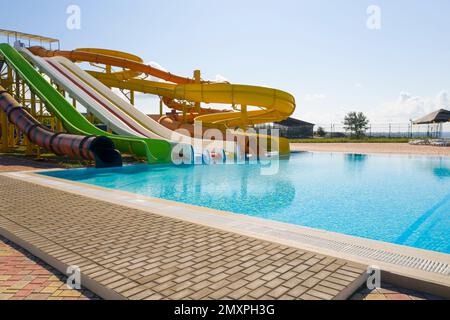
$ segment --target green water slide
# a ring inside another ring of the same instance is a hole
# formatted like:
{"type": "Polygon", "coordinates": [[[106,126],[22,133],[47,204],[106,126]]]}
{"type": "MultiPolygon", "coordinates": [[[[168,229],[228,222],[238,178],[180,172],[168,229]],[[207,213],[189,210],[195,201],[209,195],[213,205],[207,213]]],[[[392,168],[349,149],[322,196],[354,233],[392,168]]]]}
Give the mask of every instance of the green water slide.
{"type": "Polygon", "coordinates": [[[167,163],[171,162],[171,156],[172,146],[168,141],[143,138],[118,136],[101,130],[92,124],[81,114],[29,63],[18,51],[8,44],[4,43],[0,45],[0,55],[2,55],[10,67],[14,69],[27,84],[34,93],[46,104],[46,108],[62,121],[64,127],[69,133],[81,135],[101,136],[105,136],[109,138],[114,142],[115,146],[120,152],[125,153],[132,154],[138,157],[145,157],[149,163],[153,164],[160,163],[167,163]]]}

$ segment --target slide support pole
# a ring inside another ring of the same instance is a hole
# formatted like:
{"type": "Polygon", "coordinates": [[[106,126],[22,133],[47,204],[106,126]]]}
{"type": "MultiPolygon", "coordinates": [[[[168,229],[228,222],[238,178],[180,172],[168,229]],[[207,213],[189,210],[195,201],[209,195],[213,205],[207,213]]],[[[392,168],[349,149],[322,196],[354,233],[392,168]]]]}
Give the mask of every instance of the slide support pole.
{"type": "Polygon", "coordinates": [[[5,112],[1,111],[0,113],[1,121],[1,134],[2,132],[1,139],[1,151],[3,152],[7,152],[8,150],[8,125],[7,116],[5,112]]]}
{"type": "Polygon", "coordinates": [[[245,131],[248,124],[248,122],[247,105],[241,105],[241,117],[244,129],[243,127],[244,132],[245,131]]]}
{"type": "MultiPolygon", "coordinates": [[[[30,108],[32,117],[36,118],[37,114],[36,104],[37,106],[36,100],[36,96],[31,90],[30,95],[30,108]]],[[[39,158],[40,154],[40,150],[39,146],[31,144],[31,154],[36,154],[39,158]]]]}
{"type": "Polygon", "coordinates": [[[8,65],[7,74],[7,78],[5,82],[6,86],[6,90],[9,92],[13,91],[12,90],[13,77],[13,73],[12,70],[8,65]]]}
{"type": "Polygon", "coordinates": [[[135,103],[135,93],[132,89],[130,92],[130,102],[134,107],[135,103]]]}
{"type": "MultiPolygon", "coordinates": [[[[199,70],[195,70],[194,73],[194,79],[196,84],[200,84],[201,82],[201,71],[199,70]]],[[[199,115],[200,114],[201,108],[201,103],[199,102],[197,102],[195,103],[196,111],[199,115]]]]}

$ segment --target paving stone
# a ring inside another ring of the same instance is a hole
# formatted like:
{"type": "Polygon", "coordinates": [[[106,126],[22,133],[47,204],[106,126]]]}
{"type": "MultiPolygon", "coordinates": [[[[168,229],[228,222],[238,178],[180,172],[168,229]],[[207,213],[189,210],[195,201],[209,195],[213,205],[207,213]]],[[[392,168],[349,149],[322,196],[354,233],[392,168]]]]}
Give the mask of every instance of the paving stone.
{"type": "Polygon", "coordinates": [[[194,291],[194,292],[190,297],[191,299],[198,300],[202,299],[214,292],[214,290],[210,288],[204,288],[198,291],[194,291]]]}
{"type": "Polygon", "coordinates": [[[180,300],[192,295],[194,292],[193,290],[189,289],[184,289],[184,290],[177,292],[176,292],[170,296],[169,295],[169,299],[174,300],[180,300]]]}
{"type": "Polygon", "coordinates": [[[250,292],[249,295],[250,296],[255,299],[258,299],[264,296],[264,295],[272,290],[271,288],[263,287],[259,287],[259,288],[250,292]]]}
{"type": "Polygon", "coordinates": [[[8,240],[0,236],[0,300],[48,300],[63,299],[63,296],[59,297],[57,296],[64,292],[78,300],[93,299],[99,299],[96,295],[84,289],[80,291],[68,289],[66,285],[66,281],[67,277],[30,254],[26,251],[8,240]],[[59,290],[60,286],[66,290],[59,290]]]}
{"type": "Polygon", "coordinates": [[[243,287],[242,287],[238,289],[232,289],[232,290],[227,296],[234,300],[236,300],[240,299],[253,290],[243,287]]]}
{"type": "Polygon", "coordinates": [[[310,288],[312,288],[316,286],[321,280],[319,279],[314,278],[310,278],[306,280],[301,283],[303,287],[304,286],[310,288]]]}
{"type": "Polygon", "coordinates": [[[278,299],[289,291],[289,288],[283,287],[284,286],[279,286],[277,287],[268,293],[268,295],[276,299],[278,299]]]}
{"type": "Polygon", "coordinates": [[[293,288],[297,286],[305,280],[300,279],[295,277],[296,278],[293,278],[289,280],[282,284],[285,286],[289,288],[293,288]]]}
{"type": "Polygon", "coordinates": [[[305,271],[301,272],[301,273],[297,275],[297,277],[302,279],[305,280],[313,276],[316,273],[309,271],[305,271]]]}
{"type": "Polygon", "coordinates": [[[238,281],[232,282],[228,287],[233,290],[237,290],[247,285],[248,283],[249,282],[244,280],[240,280],[238,281]]]}
{"type": "Polygon", "coordinates": [[[289,291],[288,290],[288,294],[293,297],[301,297],[303,293],[307,292],[308,288],[301,286],[297,286],[289,291]]]}
{"type": "Polygon", "coordinates": [[[308,293],[310,295],[316,297],[320,299],[327,300],[332,300],[334,296],[333,295],[322,292],[312,289],[313,290],[309,290],[308,293]]]}
{"type": "Polygon", "coordinates": [[[280,276],[281,279],[288,281],[292,279],[293,278],[298,275],[298,273],[293,271],[289,271],[285,273],[282,273],[280,276]]]}
{"type": "Polygon", "coordinates": [[[301,300],[325,300],[323,299],[313,295],[311,295],[307,293],[306,293],[301,296],[300,297],[301,300]]]}
{"type": "Polygon", "coordinates": [[[329,295],[334,296],[338,295],[341,290],[338,290],[330,288],[325,286],[319,285],[318,285],[314,287],[314,290],[324,293],[329,295]]]}
{"type": "MultiPolygon", "coordinates": [[[[6,229],[61,261],[76,262],[83,266],[82,271],[102,285],[114,290],[128,299],[218,299],[261,298],[276,299],[329,298],[330,294],[340,292],[338,286],[345,288],[363,274],[365,269],[360,266],[341,260],[204,226],[85,197],[0,176],[0,229],[6,229]],[[305,292],[307,286],[310,290],[305,292]]],[[[54,291],[52,295],[65,293],[59,289],[45,289],[41,297],[54,291]]],[[[16,283],[16,289],[25,288],[29,283],[16,283]]],[[[0,292],[4,299],[12,293],[0,292]]]]}
{"type": "Polygon", "coordinates": [[[215,300],[224,299],[222,298],[229,296],[227,295],[234,291],[235,290],[225,287],[224,287],[220,289],[216,291],[215,291],[209,295],[210,298],[215,300]]]}
{"type": "Polygon", "coordinates": [[[345,286],[334,283],[327,281],[321,281],[320,284],[321,285],[331,288],[336,290],[341,291],[345,289],[345,286]]]}
{"type": "Polygon", "coordinates": [[[325,270],[319,272],[314,275],[314,278],[320,279],[324,279],[331,275],[331,272],[327,271],[323,271],[325,270]]]}
{"type": "Polygon", "coordinates": [[[327,266],[322,265],[318,263],[314,264],[316,265],[311,266],[308,270],[315,273],[319,273],[320,271],[326,267],[327,266]]]}
{"type": "Polygon", "coordinates": [[[246,287],[252,290],[254,290],[258,288],[259,287],[263,286],[266,282],[264,280],[258,279],[259,280],[254,280],[254,281],[247,284],[246,287]]]}
{"type": "Polygon", "coordinates": [[[273,289],[279,286],[283,283],[284,283],[284,280],[280,279],[275,279],[269,282],[265,283],[265,287],[266,286],[269,288],[273,289]]]}
{"type": "Polygon", "coordinates": [[[142,292],[146,290],[145,287],[139,286],[140,287],[135,287],[131,289],[121,293],[126,298],[128,298],[142,292]]]}
{"type": "Polygon", "coordinates": [[[332,275],[326,278],[326,280],[332,283],[335,283],[346,287],[347,286],[349,285],[349,281],[347,280],[339,279],[334,277],[334,274],[332,274],[332,275]]]}

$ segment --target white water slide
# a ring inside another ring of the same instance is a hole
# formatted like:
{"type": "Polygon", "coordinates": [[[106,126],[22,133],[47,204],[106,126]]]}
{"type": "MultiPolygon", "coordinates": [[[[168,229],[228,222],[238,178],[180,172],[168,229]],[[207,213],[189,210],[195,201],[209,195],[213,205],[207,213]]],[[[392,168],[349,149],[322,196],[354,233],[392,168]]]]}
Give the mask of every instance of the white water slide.
{"type": "Polygon", "coordinates": [[[84,91],[82,87],[76,86],[71,80],[60,73],[44,59],[34,55],[25,48],[21,47],[16,48],[31,62],[35,65],[53,81],[67,91],[71,96],[76,98],[88,111],[119,135],[129,136],[146,137],[146,136],[131,128],[122,120],[118,117],[112,117],[109,111],[101,105],[99,101],[95,100],[93,96],[84,91]]]}
{"type": "Polygon", "coordinates": [[[154,139],[160,139],[176,143],[189,144],[193,146],[196,154],[202,154],[205,149],[210,154],[213,150],[217,152],[223,151],[224,146],[229,153],[236,153],[235,142],[226,142],[207,140],[194,139],[185,135],[180,134],[165,127],[143,113],[117,95],[99,81],[73,63],[69,60],[63,57],[57,57],[45,59],[34,55],[25,48],[18,48],[24,55],[44,72],[56,83],[60,85],[72,96],[81,102],[89,112],[93,114],[116,133],[129,136],[146,137],[154,139]]]}

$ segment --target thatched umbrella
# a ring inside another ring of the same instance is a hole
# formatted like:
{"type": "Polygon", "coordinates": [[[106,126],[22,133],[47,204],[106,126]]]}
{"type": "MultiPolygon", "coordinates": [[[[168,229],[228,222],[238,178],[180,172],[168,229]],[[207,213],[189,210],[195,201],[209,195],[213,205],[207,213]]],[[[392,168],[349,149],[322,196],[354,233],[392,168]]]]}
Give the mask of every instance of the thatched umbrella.
{"type": "Polygon", "coordinates": [[[450,120],[450,111],[442,109],[440,109],[413,122],[413,124],[419,125],[420,124],[432,124],[449,122],[450,120]]]}
{"type": "Polygon", "coordinates": [[[423,117],[412,122],[414,126],[415,125],[424,125],[424,124],[428,125],[428,130],[427,137],[433,137],[433,130],[429,127],[434,127],[434,134],[436,138],[441,137],[443,128],[443,123],[450,122],[450,111],[444,109],[440,109],[423,117]],[[430,133],[430,129],[432,130],[430,133]]]}

